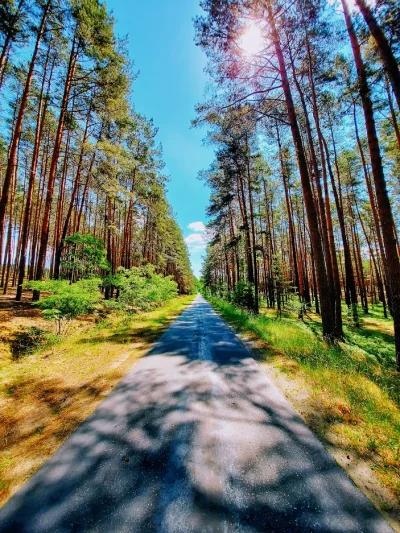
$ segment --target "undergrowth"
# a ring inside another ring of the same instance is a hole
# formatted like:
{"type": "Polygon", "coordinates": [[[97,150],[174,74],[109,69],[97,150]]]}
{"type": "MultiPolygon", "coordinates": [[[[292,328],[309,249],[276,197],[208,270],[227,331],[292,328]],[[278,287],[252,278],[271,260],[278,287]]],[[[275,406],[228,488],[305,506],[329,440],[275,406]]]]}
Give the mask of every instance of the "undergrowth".
{"type": "Polygon", "coordinates": [[[57,343],[50,342],[51,337],[35,325],[35,318],[31,319],[32,327],[25,328],[20,334],[13,332],[9,339],[1,338],[4,345],[0,359],[0,505],[4,504],[55,451],[111,390],[140,357],[144,355],[172,320],[178,316],[195,296],[182,296],[173,299],[150,311],[133,315],[115,311],[96,324],[93,317],[84,317],[73,321],[68,337],[57,337],[57,343]]]}
{"type": "Polygon", "coordinates": [[[33,353],[37,350],[44,347],[49,347],[56,343],[55,335],[51,335],[45,330],[32,325],[31,327],[15,332],[9,341],[9,347],[13,361],[16,361],[25,356],[33,353]]]}

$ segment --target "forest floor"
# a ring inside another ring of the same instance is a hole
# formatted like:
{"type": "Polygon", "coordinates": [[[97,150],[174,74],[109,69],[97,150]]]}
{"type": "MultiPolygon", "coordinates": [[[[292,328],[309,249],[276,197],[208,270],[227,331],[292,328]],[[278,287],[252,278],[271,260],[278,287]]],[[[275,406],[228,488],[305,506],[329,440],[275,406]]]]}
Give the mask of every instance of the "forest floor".
{"type": "Polygon", "coordinates": [[[393,323],[390,319],[384,319],[381,306],[375,306],[367,316],[361,313],[361,328],[344,327],[345,342],[329,346],[322,338],[319,316],[309,313],[303,323],[293,315],[287,314],[280,318],[276,318],[276,311],[264,310],[257,318],[222,300],[210,298],[210,302],[216,310],[238,333],[244,342],[250,345],[259,364],[285,395],[306,423],[320,438],[326,447],[368,497],[383,513],[395,528],[400,532],[400,380],[395,368],[394,352],[393,323]]]}
{"type": "Polygon", "coordinates": [[[15,302],[12,294],[0,298],[0,505],[4,504],[60,446],[78,426],[81,422],[87,418],[135,363],[148,351],[154,342],[169,325],[193,300],[194,295],[179,297],[152,311],[135,315],[125,315],[114,313],[101,320],[88,316],[72,322],[67,336],[59,338],[54,334],[54,325],[41,318],[40,311],[31,307],[27,297],[20,303],[15,302]]]}

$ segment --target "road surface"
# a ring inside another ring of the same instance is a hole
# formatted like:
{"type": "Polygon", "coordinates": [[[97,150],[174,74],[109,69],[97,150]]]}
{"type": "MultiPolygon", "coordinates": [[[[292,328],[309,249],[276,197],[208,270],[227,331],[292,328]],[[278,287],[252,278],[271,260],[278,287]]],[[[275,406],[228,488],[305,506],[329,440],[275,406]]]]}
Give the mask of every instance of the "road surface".
{"type": "Polygon", "coordinates": [[[145,358],[141,360],[59,450],[0,512],[0,532],[52,532],[213,533],[303,532],[346,533],[384,533],[393,531],[328,453],[258,366],[249,353],[204,299],[198,296],[193,303],[167,331],[145,358]]]}

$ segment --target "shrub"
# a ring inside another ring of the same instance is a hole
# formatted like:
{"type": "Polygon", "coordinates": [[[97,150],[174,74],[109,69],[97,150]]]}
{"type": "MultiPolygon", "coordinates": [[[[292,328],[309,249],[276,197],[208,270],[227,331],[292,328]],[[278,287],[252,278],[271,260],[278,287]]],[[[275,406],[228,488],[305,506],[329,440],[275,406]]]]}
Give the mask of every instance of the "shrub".
{"type": "Polygon", "coordinates": [[[232,303],[237,306],[251,310],[254,309],[255,301],[254,288],[253,284],[246,281],[238,281],[232,293],[232,303]]]}
{"type": "Polygon", "coordinates": [[[220,281],[218,281],[218,282],[211,286],[209,288],[212,296],[229,300],[230,296],[227,283],[220,281]]]}
{"type": "Polygon", "coordinates": [[[169,276],[165,277],[156,273],[153,266],[147,265],[148,266],[136,267],[129,269],[120,267],[117,274],[114,279],[114,285],[119,291],[118,304],[120,307],[130,311],[141,310],[147,310],[160,304],[176,296],[178,292],[176,282],[169,276]]]}
{"type": "Polygon", "coordinates": [[[39,301],[31,304],[41,308],[44,318],[57,322],[57,334],[60,335],[66,330],[63,331],[63,324],[81,315],[91,312],[95,309],[101,298],[99,287],[101,280],[97,278],[89,278],[71,284],[67,281],[63,280],[32,281],[25,284],[25,288],[41,291],[49,292],[51,294],[44,297],[39,301]]]}

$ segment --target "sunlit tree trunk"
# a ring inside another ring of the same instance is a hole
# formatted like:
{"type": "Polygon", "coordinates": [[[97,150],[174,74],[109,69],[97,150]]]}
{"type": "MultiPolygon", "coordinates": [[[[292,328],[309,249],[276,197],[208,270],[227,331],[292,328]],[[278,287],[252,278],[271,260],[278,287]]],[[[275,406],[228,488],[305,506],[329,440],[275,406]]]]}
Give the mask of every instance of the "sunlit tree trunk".
{"type": "MultiPolygon", "coordinates": [[[[63,134],[66,114],[68,105],[68,101],[77,60],[77,54],[75,38],[74,39],[71,48],[66,77],[57,130],[56,134],[48,179],[46,197],[42,225],[38,258],[35,279],[38,280],[42,279],[44,272],[49,233],[50,216],[53,198],[55,181],[63,134]]],[[[34,291],[32,299],[37,300],[39,297],[38,291],[34,291]]]]}
{"type": "Polygon", "coordinates": [[[90,106],[86,120],[85,128],[81,144],[80,152],[76,171],[67,212],[63,223],[60,237],[57,243],[56,248],[54,267],[54,278],[59,279],[61,259],[63,247],[63,243],[67,235],[68,229],[80,182],[82,165],[87,141],[91,115],[92,110],[90,106]]]}
{"type": "Polygon", "coordinates": [[[345,282],[346,304],[351,308],[354,325],[358,327],[359,325],[359,320],[357,306],[357,294],[353,268],[347,234],[345,224],[345,220],[343,211],[335,181],[334,175],[330,161],[330,157],[328,147],[324,138],[322,138],[325,150],[327,165],[336,206],[336,210],[338,218],[342,241],[343,247],[345,270],[345,282]]]}
{"type": "Polygon", "coordinates": [[[302,140],[296,114],[281,45],[276,27],[271,5],[269,3],[267,7],[268,21],[272,31],[273,43],[276,55],[279,65],[280,74],[293,141],[295,146],[307,216],[314,257],[317,281],[321,307],[321,314],[324,336],[329,339],[334,339],[336,331],[335,324],[335,303],[330,296],[331,292],[327,279],[327,274],[321,236],[319,229],[317,212],[312,192],[311,183],[302,140]]]}
{"type": "Polygon", "coordinates": [[[31,164],[23,220],[21,232],[21,249],[18,270],[18,276],[16,296],[16,300],[20,302],[22,295],[22,285],[24,280],[27,254],[27,248],[31,217],[32,203],[36,177],[37,167],[39,158],[40,144],[43,132],[44,120],[47,106],[44,102],[44,91],[46,79],[46,74],[48,65],[50,48],[49,47],[43,71],[41,90],[39,98],[36,123],[35,138],[33,148],[31,164]]]}
{"type": "Polygon", "coordinates": [[[0,202],[0,235],[2,235],[5,221],[5,217],[9,196],[10,185],[12,181],[16,165],[17,149],[21,133],[23,120],[28,102],[37,57],[41,41],[45,30],[47,18],[49,13],[52,0],[49,0],[45,6],[43,12],[40,26],[37,35],[36,41],[31,59],[19,108],[14,127],[8,155],[8,162],[0,202]]]}
{"type": "Polygon", "coordinates": [[[365,69],[358,40],[354,30],[346,0],[342,0],[343,9],[347,28],[349,35],[358,76],[359,88],[365,120],[372,171],[374,182],[379,216],[385,250],[388,279],[391,295],[391,305],[394,322],[397,368],[400,372],[400,264],[395,235],[393,230],[394,222],[385,179],[376,129],[372,103],[365,69]]]}

